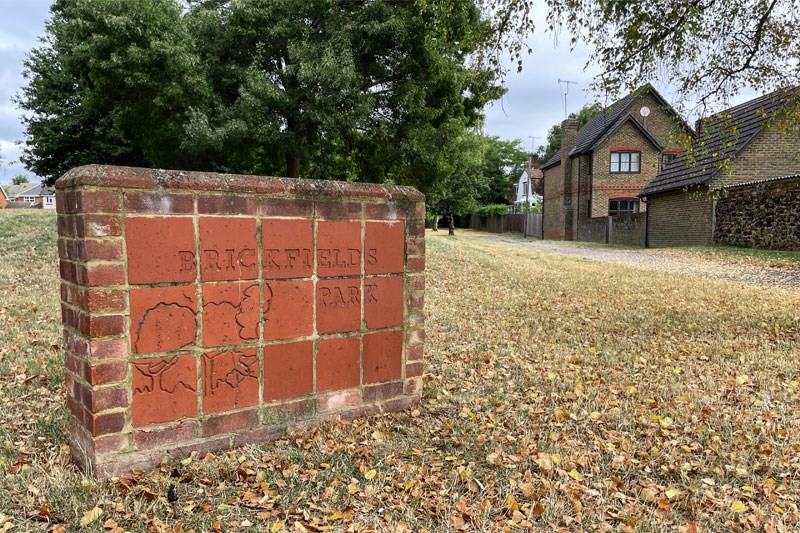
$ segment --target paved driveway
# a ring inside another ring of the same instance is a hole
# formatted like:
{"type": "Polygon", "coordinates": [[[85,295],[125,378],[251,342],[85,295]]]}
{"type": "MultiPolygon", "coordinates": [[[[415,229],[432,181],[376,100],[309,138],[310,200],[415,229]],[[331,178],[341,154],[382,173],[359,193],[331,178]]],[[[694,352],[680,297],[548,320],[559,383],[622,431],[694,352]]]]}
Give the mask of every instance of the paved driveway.
{"type": "Polygon", "coordinates": [[[475,237],[520,246],[526,246],[601,261],[620,263],[643,269],[685,274],[744,283],[752,285],[774,287],[800,290],[800,264],[792,264],[788,262],[777,262],[772,264],[767,260],[756,260],[742,257],[716,256],[696,251],[672,249],[620,249],[590,246],[567,242],[555,241],[526,240],[507,236],[474,232],[468,232],[475,237]]]}

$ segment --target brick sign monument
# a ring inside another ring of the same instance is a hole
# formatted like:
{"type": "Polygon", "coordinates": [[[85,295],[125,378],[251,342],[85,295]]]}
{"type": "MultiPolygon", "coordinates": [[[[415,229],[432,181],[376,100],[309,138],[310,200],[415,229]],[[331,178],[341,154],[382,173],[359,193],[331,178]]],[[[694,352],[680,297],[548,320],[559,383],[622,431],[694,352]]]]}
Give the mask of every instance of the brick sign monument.
{"type": "Polygon", "coordinates": [[[420,399],[424,334],[424,197],[416,190],[406,187],[86,165],[69,172],[56,182],[67,403],[71,414],[71,447],[74,460],[98,478],[129,474],[132,468],[149,468],[168,458],[267,441],[290,429],[324,421],[406,409],[420,399]]]}

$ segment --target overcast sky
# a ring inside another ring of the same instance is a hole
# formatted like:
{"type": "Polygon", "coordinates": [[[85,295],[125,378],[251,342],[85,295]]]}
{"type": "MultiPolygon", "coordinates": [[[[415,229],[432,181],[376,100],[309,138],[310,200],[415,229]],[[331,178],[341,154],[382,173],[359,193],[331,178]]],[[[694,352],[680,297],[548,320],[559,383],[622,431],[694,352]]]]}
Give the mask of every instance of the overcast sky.
{"type": "MultiPolygon", "coordinates": [[[[576,83],[568,84],[567,112],[576,111],[588,103],[599,101],[605,105],[613,103],[604,97],[587,91],[596,69],[583,70],[590,52],[586,47],[580,47],[571,53],[566,42],[556,45],[553,35],[537,29],[529,42],[534,52],[524,58],[523,73],[510,72],[506,79],[507,93],[502,100],[493,103],[486,111],[485,133],[507,139],[520,139],[527,150],[544,143],[547,129],[564,119],[564,90],[567,85],[557,83],[559,79],[576,83]]],[[[23,139],[23,128],[18,111],[11,100],[25,82],[22,75],[23,61],[27,52],[37,44],[37,38],[44,33],[44,24],[49,14],[50,0],[0,0],[0,151],[4,159],[0,175],[0,183],[9,183],[14,176],[21,173],[34,177],[18,160],[22,150],[16,143],[23,139]]],[[[672,95],[656,84],[663,96],[669,101],[672,95]]],[[[545,13],[541,13],[538,27],[543,29],[545,13]]]]}

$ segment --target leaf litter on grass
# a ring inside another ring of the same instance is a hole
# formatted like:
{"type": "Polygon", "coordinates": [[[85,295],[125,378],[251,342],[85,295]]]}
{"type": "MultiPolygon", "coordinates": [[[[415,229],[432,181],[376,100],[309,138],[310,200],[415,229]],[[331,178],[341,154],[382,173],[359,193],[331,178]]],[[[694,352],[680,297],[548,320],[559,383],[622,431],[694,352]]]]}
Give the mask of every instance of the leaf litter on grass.
{"type": "Polygon", "coordinates": [[[68,462],[62,387],[54,217],[40,212],[17,218],[0,212],[0,231],[18,231],[8,254],[0,260],[0,276],[7,281],[0,309],[0,530],[27,531],[93,529],[99,531],[502,531],[796,531],[798,527],[800,447],[797,416],[800,399],[798,292],[760,289],[682,276],[653,273],[468,238],[428,237],[426,374],[423,403],[410,412],[326,424],[262,445],[192,457],[124,478],[99,483],[85,477],[68,462]]]}

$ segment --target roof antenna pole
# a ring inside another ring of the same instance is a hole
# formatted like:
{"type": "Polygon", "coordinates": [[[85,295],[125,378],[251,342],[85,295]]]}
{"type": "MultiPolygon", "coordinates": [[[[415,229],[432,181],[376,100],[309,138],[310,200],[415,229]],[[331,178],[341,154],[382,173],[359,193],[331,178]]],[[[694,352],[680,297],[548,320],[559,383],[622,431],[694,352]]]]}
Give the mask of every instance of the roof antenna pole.
{"type": "Polygon", "coordinates": [[[559,78],[558,82],[563,93],[564,101],[564,105],[565,119],[568,118],[567,109],[567,97],[569,90],[569,84],[573,84],[577,85],[577,82],[567,80],[563,80],[559,78]]]}
{"type": "Polygon", "coordinates": [[[530,153],[534,153],[535,151],[535,146],[534,148],[535,140],[536,139],[541,137],[535,136],[528,136],[531,141],[531,149],[530,153]]]}

